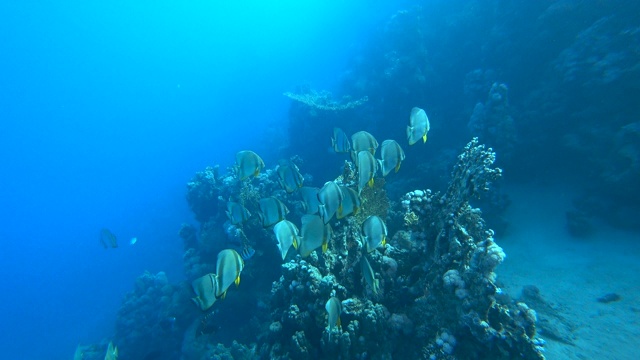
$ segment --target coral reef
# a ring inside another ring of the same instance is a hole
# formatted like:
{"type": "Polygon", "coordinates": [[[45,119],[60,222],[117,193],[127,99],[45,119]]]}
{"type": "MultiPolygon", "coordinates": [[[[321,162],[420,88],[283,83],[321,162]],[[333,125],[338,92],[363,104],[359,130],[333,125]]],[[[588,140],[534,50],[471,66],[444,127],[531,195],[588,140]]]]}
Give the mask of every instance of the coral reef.
{"type": "Polygon", "coordinates": [[[154,274],[146,272],[135,280],[134,290],[125,296],[117,316],[114,342],[118,347],[120,360],[135,359],[143,359],[151,353],[159,353],[157,359],[172,359],[179,358],[183,334],[191,319],[195,318],[197,313],[190,299],[190,291],[184,283],[177,286],[170,284],[164,271],[154,274]]]}
{"type": "MultiPolygon", "coordinates": [[[[159,358],[207,359],[212,358],[252,359],[257,358],[286,359],[340,358],[349,359],[420,358],[437,359],[466,358],[504,359],[509,358],[541,359],[542,341],[535,336],[536,313],[523,302],[496,300],[502,292],[495,283],[495,270],[506,255],[495,242],[493,231],[487,228],[479,210],[470,206],[468,202],[488,193],[492,183],[502,175],[501,169],[494,167],[495,153],[474,138],[459,155],[446,191],[414,190],[397,202],[388,200],[383,179],[376,179],[373,187],[362,190],[362,206],[358,214],[332,221],[333,233],[326,252],[314,251],[306,259],[290,251],[283,264],[272,233],[256,215],[234,226],[222,215],[225,201],[241,202],[252,215],[259,211],[259,199],[275,195],[290,209],[289,219],[296,222],[305,212],[297,193],[289,194],[279,186],[276,173],[270,168],[254,178],[239,182],[232,168],[225,176],[204,177],[213,181],[202,181],[202,172],[190,183],[187,190],[199,189],[189,197],[194,204],[209,199],[216,203],[217,211],[206,210],[207,218],[198,229],[184,224],[179,233],[184,241],[186,282],[171,286],[164,273],[146,273],[137,279],[134,291],[127,295],[119,312],[114,342],[120,350],[122,359],[135,359],[158,353],[159,358]],[[231,245],[239,250],[248,246],[257,249],[245,259],[241,285],[205,312],[192,304],[191,280],[215,271],[215,251],[231,245]],[[386,219],[389,237],[386,246],[368,249],[361,225],[371,214],[386,219]],[[329,298],[336,298],[341,310],[337,326],[329,326],[326,305],[329,298]]],[[[337,184],[354,187],[357,179],[352,164],[346,161],[343,174],[335,180],[337,184]]]]}

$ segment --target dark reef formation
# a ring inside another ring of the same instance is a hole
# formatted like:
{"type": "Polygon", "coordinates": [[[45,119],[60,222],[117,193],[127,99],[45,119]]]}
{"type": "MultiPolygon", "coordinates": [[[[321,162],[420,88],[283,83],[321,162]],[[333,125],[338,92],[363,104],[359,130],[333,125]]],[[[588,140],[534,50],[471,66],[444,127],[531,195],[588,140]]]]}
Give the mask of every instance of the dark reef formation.
{"type": "MultiPolygon", "coordinates": [[[[501,176],[501,169],[494,167],[495,153],[473,139],[458,157],[446,191],[413,190],[394,202],[387,197],[384,179],[376,179],[376,186],[362,190],[362,206],[358,214],[332,222],[333,234],[326,252],[316,251],[306,258],[290,252],[283,264],[271,231],[264,229],[256,215],[240,226],[231,226],[223,215],[225,201],[216,201],[218,209],[192,205],[198,219],[206,219],[198,229],[185,225],[180,232],[185,244],[185,268],[189,281],[176,286],[169,285],[164,274],[145,274],[136,281],[135,290],[125,298],[119,314],[115,340],[120,350],[120,359],[141,359],[150,354],[158,359],[257,359],[302,359],[325,358],[362,359],[411,358],[440,359],[466,358],[489,359],[542,359],[542,343],[535,333],[536,313],[524,303],[511,300],[495,283],[495,269],[506,256],[482,218],[480,210],[471,206],[468,201],[489,193],[489,185],[501,176]],[[187,283],[213,270],[216,250],[232,246],[249,246],[257,250],[254,256],[246,260],[242,284],[204,313],[188,300],[193,296],[187,283]],[[389,241],[385,247],[366,252],[361,227],[368,215],[381,216],[388,223],[389,241]],[[329,330],[325,304],[331,296],[342,302],[341,326],[329,330]],[[365,280],[363,257],[367,257],[378,283],[375,288],[365,280]]],[[[302,203],[295,194],[288,194],[279,187],[273,170],[269,169],[252,180],[240,182],[231,168],[223,177],[208,177],[199,172],[189,184],[187,199],[193,204],[211,200],[210,194],[227,194],[228,198],[242,201],[250,212],[257,212],[259,198],[276,195],[290,210],[289,218],[296,219],[303,215],[302,203]]],[[[352,187],[357,179],[352,166],[345,166],[344,173],[335,180],[352,187]]]]}

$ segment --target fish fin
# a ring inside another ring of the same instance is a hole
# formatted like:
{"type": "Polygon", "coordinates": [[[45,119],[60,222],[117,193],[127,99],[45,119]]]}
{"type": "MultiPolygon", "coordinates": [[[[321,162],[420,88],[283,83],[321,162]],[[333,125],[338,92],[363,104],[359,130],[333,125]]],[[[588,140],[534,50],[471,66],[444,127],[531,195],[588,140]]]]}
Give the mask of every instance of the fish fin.
{"type": "Polygon", "coordinates": [[[426,143],[427,139],[427,134],[425,133],[422,138],[423,139],[423,143],[426,143]]]}
{"type": "Polygon", "coordinates": [[[335,324],[339,327],[341,327],[341,319],[339,315],[338,317],[337,324],[335,324]]]}
{"type": "Polygon", "coordinates": [[[326,253],[326,252],[328,249],[328,243],[326,242],[325,241],[322,245],[322,252],[325,253],[326,253]]]}
{"type": "Polygon", "coordinates": [[[256,168],[253,174],[256,178],[260,173],[260,168],[256,168]]]}
{"type": "Polygon", "coordinates": [[[374,180],[372,177],[367,183],[370,188],[372,188],[374,185],[374,180]]]}
{"type": "Polygon", "coordinates": [[[227,291],[223,292],[220,298],[223,299],[225,299],[227,291]]]}
{"type": "Polygon", "coordinates": [[[342,204],[340,204],[337,210],[340,214],[341,213],[343,212],[343,208],[342,204]]]}
{"type": "Polygon", "coordinates": [[[354,206],[353,213],[353,215],[357,215],[359,211],[359,208],[354,206]]]}
{"type": "Polygon", "coordinates": [[[235,282],[236,286],[239,286],[240,282],[240,276],[238,275],[234,282],[235,282]]]}
{"type": "Polygon", "coordinates": [[[395,167],[395,172],[397,173],[399,171],[401,163],[397,163],[399,164],[395,167]]]}
{"type": "Polygon", "coordinates": [[[382,244],[383,248],[386,244],[386,237],[384,237],[381,244],[382,244]]]}
{"type": "Polygon", "coordinates": [[[299,245],[298,242],[298,241],[297,237],[294,237],[293,240],[292,244],[294,248],[295,249],[297,250],[299,245]]]}

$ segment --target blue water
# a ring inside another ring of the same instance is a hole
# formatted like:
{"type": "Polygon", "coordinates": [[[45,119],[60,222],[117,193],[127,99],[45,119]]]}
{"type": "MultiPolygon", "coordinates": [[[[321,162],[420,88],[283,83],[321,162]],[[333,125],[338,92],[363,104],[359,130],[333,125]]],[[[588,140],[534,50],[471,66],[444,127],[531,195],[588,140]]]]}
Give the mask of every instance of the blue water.
{"type": "Polygon", "coordinates": [[[205,1],[183,2],[174,1],[44,2],[25,1],[0,3],[0,155],[1,161],[0,272],[2,281],[0,359],[70,359],[77,344],[99,341],[112,335],[116,311],[124,294],[132,288],[134,279],[144,271],[165,271],[172,282],[182,281],[182,245],[177,233],[182,222],[193,222],[184,197],[186,182],[199,170],[210,164],[231,165],[235,152],[245,148],[260,150],[268,144],[265,134],[285,133],[289,100],[281,94],[305,83],[321,89],[333,89],[350,56],[381,18],[390,15],[384,4],[366,2],[282,1],[276,3],[260,1],[226,2],[205,1]],[[119,236],[120,248],[106,250],[99,244],[98,233],[104,226],[119,236]],[[127,244],[132,237],[139,238],[135,246],[127,244]]]}

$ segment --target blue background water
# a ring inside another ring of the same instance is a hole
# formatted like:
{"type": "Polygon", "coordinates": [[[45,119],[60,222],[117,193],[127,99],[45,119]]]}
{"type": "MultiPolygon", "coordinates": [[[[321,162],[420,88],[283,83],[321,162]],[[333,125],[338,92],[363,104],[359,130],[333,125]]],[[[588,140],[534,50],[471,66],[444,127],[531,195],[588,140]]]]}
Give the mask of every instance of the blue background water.
{"type": "Polygon", "coordinates": [[[276,3],[260,1],[224,2],[206,1],[180,2],[176,1],[42,2],[1,2],[0,8],[0,159],[1,238],[0,269],[2,283],[0,357],[10,359],[69,358],[78,342],[93,342],[111,335],[116,312],[123,294],[131,289],[134,278],[144,271],[166,271],[172,283],[182,280],[182,246],[177,234],[181,222],[192,220],[184,199],[186,183],[196,171],[213,164],[231,165],[235,152],[243,148],[262,149],[270,143],[265,137],[283,134],[290,100],[281,94],[305,83],[324,90],[334,87],[347,60],[379,21],[390,14],[393,7],[373,2],[280,1],[276,3]],[[104,226],[119,236],[120,248],[105,250],[98,242],[98,232],[104,226]],[[136,246],[128,246],[130,237],[138,237],[136,246]]]}

